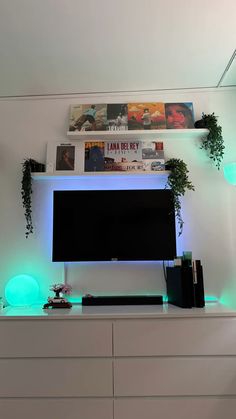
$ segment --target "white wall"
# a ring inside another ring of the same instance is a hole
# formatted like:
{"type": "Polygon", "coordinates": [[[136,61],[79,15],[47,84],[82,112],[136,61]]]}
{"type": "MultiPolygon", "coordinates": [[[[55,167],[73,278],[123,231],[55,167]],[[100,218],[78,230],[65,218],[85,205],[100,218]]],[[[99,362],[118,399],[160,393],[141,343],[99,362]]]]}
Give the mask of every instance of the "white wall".
{"type": "MultiPolygon", "coordinates": [[[[49,284],[61,281],[63,277],[63,264],[50,262],[51,244],[51,193],[54,188],[68,188],[68,183],[35,181],[33,199],[35,234],[25,240],[25,222],[21,199],[21,163],[24,158],[30,157],[42,162],[46,160],[46,142],[65,141],[68,121],[69,105],[79,103],[105,103],[163,101],[193,101],[195,112],[195,119],[199,119],[202,112],[208,113],[215,112],[219,117],[219,122],[222,127],[226,147],[224,162],[236,161],[235,123],[236,89],[219,89],[217,90],[201,90],[127,94],[123,95],[119,94],[90,96],[4,99],[0,100],[0,178],[1,192],[0,215],[1,234],[0,239],[0,294],[3,294],[4,285],[12,276],[22,273],[32,274],[39,282],[43,299],[47,297],[49,284]]],[[[192,250],[194,258],[200,258],[204,265],[206,293],[210,295],[233,295],[230,291],[236,288],[236,265],[234,261],[236,246],[236,228],[233,209],[236,202],[236,190],[225,182],[222,171],[218,171],[211,163],[203,150],[200,150],[198,140],[189,139],[172,141],[164,144],[166,158],[175,157],[182,158],[188,165],[190,178],[195,186],[195,192],[188,192],[183,200],[184,231],[178,243],[178,250],[192,250]]],[[[68,279],[79,292],[101,292],[99,293],[126,292],[142,293],[148,291],[165,292],[165,285],[160,264],[126,264],[74,264],[67,267],[68,279]]],[[[78,187],[78,182],[74,180],[70,187],[78,187]]]]}

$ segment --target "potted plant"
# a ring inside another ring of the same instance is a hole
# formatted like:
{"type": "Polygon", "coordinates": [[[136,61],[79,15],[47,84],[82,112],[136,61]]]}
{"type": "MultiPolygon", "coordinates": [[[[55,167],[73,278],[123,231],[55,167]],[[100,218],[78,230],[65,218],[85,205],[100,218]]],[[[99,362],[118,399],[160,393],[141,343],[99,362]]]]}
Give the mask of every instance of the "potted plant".
{"type": "Polygon", "coordinates": [[[63,294],[68,295],[72,294],[71,293],[72,289],[71,285],[60,283],[56,284],[53,284],[49,290],[54,291],[55,295],[54,297],[48,297],[48,301],[43,307],[44,309],[53,308],[71,308],[72,304],[64,297],[63,298],[63,294]]]}
{"type": "Polygon", "coordinates": [[[217,121],[217,117],[214,113],[210,114],[204,114],[203,112],[201,120],[195,122],[195,128],[206,128],[210,131],[207,136],[202,137],[201,142],[201,148],[206,150],[211,160],[213,161],[219,171],[224,152],[224,141],[222,135],[222,127],[218,125],[217,121]]]}
{"type": "Polygon", "coordinates": [[[166,186],[169,186],[172,192],[173,196],[174,205],[175,211],[175,215],[176,215],[179,227],[179,236],[182,234],[184,221],[183,221],[181,213],[181,206],[180,197],[185,195],[186,190],[195,190],[195,189],[191,181],[189,180],[188,175],[189,172],[186,164],[182,159],[172,158],[167,161],[165,165],[166,170],[170,170],[170,174],[169,174],[166,186]]]}
{"type": "Polygon", "coordinates": [[[57,283],[59,284],[53,284],[50,289],[52,291],[54,291],[55,295],[54,299],[55,298],[61,298],[61,294],[71,295],[72,287],[70,285],[61,283],[57,283]]]}
{"type": "Polygon", "coordinates": [[[25,235],[27,239],[29,235],[33,233],[32,212],[32,202],[31,198],[32,192],[32,181],[31,172],[43,172],[45,169],[45,165],[37,162],[33,159],[29,158],[24,160],[22,164],[22,172],[21,191],[23,207],[25,211],[24,213],[26,221],[26,231],[25,235]]]}

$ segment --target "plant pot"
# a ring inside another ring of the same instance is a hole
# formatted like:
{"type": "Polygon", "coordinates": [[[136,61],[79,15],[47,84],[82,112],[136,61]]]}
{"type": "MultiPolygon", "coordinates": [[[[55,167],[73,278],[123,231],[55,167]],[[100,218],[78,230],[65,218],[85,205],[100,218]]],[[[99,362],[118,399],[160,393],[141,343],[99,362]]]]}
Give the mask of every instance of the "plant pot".
{"type": "Polygon", "coordinates": [[[194,123],[194,127],[198,129],[205,128],[206,126],[205,127],[205,122],[202,118],[201,120],[199,120],[194,123]]]}
{"type": "Polygon", "coordinates": [[[32,161],[30,164],[31,172],[45,172],[45,164],[40,163],[36,162],[33,163],[32,161]]]}

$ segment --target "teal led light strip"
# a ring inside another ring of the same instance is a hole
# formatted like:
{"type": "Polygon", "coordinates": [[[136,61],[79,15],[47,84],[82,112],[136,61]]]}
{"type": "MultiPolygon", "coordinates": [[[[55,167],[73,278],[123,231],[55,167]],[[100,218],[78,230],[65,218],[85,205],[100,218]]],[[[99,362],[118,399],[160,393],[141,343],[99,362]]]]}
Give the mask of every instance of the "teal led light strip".
{"type": "Polygon", "coordinates": [[[214,296],[206,295],[205,298],[205,302],[218,302],[218,298],[214,296]]]}
{"type": "MultiPolygon", "coordinates": [[[[206,295],[205,298],[205,302],[208,303],[215,303],[219,301],[217,297],[208,295],[206,295]]],[[[168,303],[168,297],[167,295],[163,295],[163,301],[164,303],[168,303]]]]}

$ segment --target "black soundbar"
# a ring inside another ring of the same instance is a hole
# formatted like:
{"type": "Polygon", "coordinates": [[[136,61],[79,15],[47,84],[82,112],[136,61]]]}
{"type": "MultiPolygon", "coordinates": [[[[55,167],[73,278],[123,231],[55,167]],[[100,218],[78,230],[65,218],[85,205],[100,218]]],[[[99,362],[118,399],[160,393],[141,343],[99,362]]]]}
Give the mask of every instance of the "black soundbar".
{"type": "Polygon", "coordinates": [[[82,305],[87,306],[96,306],[119,305],[162,305],[163,303],[163,297],[160,295],[152,295],[144,296],[140,295],[124,296],[89,296],[91,295],[82,297],[82,305]]]}

